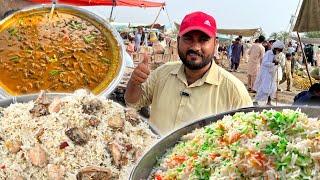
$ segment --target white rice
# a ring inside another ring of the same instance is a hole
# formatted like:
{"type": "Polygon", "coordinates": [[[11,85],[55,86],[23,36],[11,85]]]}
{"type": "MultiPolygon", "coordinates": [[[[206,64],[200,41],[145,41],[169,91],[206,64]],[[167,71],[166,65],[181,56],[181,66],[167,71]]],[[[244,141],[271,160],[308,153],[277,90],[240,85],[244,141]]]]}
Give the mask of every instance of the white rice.
{"type": "Polygon", "coordinates": [[[28,150],[37,143],[35,136],[39,129],[44,128],[44,133],[41,137],[41,147],[45,150],[48,157],[48,164],[60,165],[65,167],[65,179],[76,179],[76,176],[80,169],[89,166],[100,166],[110,168],[113,174],[120,179],[127,179],[136,159],[132,153],[128,151],[128,164],[120,169],[113,164],[111,155],[107,149],[107,145],[112,137],[120,144],[131,143],[134,149],[146,150],[150,146],[154,144],[158,137],[150,130],[148,125],[144,122],[140,121],[138,125],[134,126],[129,122],[125,120],[124,129],[117,131],[108,126],[108,119],[119,113],[121,118],[125,118],[124,108],[120,105],[110,100],[99,99],[103,105],[103,109],[101,109],[95,114],[101,121],[97,127],[87,126],[85,118],[89,115],[82,113],[82,105],[87,102],[93,99],[97,99],[97,97],[81,89],[70,96],[62,98],[63,105],[58,113],[54,113],[44,116],[33,118],[29,111],[33,108],[34,102],[12,104],[8,107],[2,110],[3,115],[0,114],[0,179],[14,179],[18,176],[28,179],[48,179],[47,167],[40,168],[32,165],[27,154],[28,150]],[[90,139],[85,145],[75,145],[65,134],[66,128],[75,126],[84,128],[90,139]],[[5,145],[7,140],[18,140],[22,142],[21,150],[16,154],[9,152],[5,145]],[[64,149],[60,149],[59,146],[62,142],[67,142],[69,146],[64,149]]]}

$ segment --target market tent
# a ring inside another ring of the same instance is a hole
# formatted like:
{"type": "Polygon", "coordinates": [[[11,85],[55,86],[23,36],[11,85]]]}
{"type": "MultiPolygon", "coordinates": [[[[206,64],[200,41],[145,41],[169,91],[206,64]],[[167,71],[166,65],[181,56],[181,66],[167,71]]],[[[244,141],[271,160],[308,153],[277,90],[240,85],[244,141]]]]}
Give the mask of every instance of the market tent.
{"type": "Polygon", "coordinates": [[[221,41],[231,41],[232,39],[233,38],[226,36],[228,35],[218,34],[217,36],[220,42],[221,41]]]}
{"type": "MultiPolygon", "coordinates": [[[[230,35],[241,35],[246,37],[250,37],[255,35],[257,33],[261,31],[261,29],[259,28],[255,28],[253,29],[218,29],[217,32],[221,34],[230,35]]],[[[174,22],[174,23],[176,27],[176,29],[178,29],[179,31],[180,25],[180,24],[176,22],[174,22]]]]}
{"type": "Polygon", "coordinates": [[[218,31],[217,32],[221,34],[232,35],[241,35],[246,37],[250,37],[255,35],[256,33],[260,32],[261,29],[259,28],[256,28],[252,29],[218,29],[218,31]]]}
{"type": "MultiPolygon", "coordinates": [[[[161,7],[165,6],[165,3],[155,2],[143,0],[60,0],[57,2],[64,4],[69,4],[83,6],[100,6],[98,5],[107,6],[120,6],[139,7],[145,7],[143,8],[150,7],[161,7]]],[[[52,3],[52,0],[28,0],[30,1],[38,3],[52,3]]]]}
{"type": "MultiPolygon", "coordinates": [[[[303,0],[302,4],[300,8],[298,17],[296,20],[293,30],[297,32],[298,39],[301,49],[303,49],[302,46],[302,41],[300,37],[299,32],[305,32],[320,31],[320,0],[303,0]]],[[[308,68],[307,63],[305,63],[308,76],[311,85],[313,84],[311,78],[308,68]]],[[[306,56],[304,50],[302,50],[304,59],[306,59],[306,56]]]]}
{"type": "Polygon", "coordinates": [[[151,25],[153,24],[149,25],[140,25],[136,26],[130,25],[130,28],[136,28],[141,27],[145,28],[150,29],[151,27],[155,29],[162,30],[162,32],[165,28],[165,25],[160,25],[162,24],[154,23],[156,24],[151,25]]]}
{"type": "Polygon", "coordinates": [[[294,27],[293,31],[302,32],[320,31],[320,0],[303,0],[303,2],[300,9],[299,14],[294,27]]]}
{"type": "MultiPolygon", "coordinates": [[[[320,38],[307,38],[301,37],[303,38],[300,38],[302,43],[307,44],[320,44],[320,38]]],[[[290,37],[296,41],[299,41],[299,38],[295,36],[290,37]]]]}

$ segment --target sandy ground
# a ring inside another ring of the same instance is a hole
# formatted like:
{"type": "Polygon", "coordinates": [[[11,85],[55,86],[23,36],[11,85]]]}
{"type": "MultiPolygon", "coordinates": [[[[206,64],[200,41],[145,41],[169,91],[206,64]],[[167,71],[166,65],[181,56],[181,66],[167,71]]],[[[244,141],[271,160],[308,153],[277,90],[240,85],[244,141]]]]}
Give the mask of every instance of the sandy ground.
{"type": "MultiPolygon", "coordinates": [[[[277,106],[286,105],[291,105],[293,102],[294,97],[300,92],[304,90],[293,87],[291,92],[287,91],[285,91],[286,89],[286,82],[285,82],[280,85],[280,89],[284,90],[282,92],[278,91],[278,101],[272,101],[272,105],[279,105],[277,106]]],[[[133,68],[126,68],[126,71],[123,78],[121,82],[118,86],[116,90],[113,94],[113,98],[117,101],[124,101],[123,96],[127,83],[127,82],[130,78],[133,68]]],[[[234,75],[239,79],[247,86],[247,78],[248,64],[246,63],[242,60],[238,70],[238,72],[230,72],[234,75]]],[[[220,60],[219,62],[220,66],[224,67],[227,70],[229,70],[229,61],[225,59],[226,60],[220,60]]],[[[250,93],[250,97],[251,95],[253,102],[255,99],[255,93],[250,93]]],[[[136,60],[135,64],[137,65],[138,63],[136,60]]]]}

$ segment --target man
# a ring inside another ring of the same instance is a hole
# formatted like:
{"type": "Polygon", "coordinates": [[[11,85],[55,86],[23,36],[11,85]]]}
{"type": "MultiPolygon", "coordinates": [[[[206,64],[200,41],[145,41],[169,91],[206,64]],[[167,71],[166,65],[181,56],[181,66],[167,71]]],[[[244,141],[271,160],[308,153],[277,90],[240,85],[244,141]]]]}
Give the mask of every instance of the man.
{"type": "Polygon", "coordinates": [[[134,48],[135,52],[139,52],[140,50],[140,48],[142,40],[142,30],[143,32],[142,27],[139,27],[135,35],[134,40],[135,44],[134,48]]]}
{"type": "Polygon", "coordinates": [[[288,53],[292,53],[291,54],[295,52],[295,48],[293,47],[292,42],[289,42],[288,45],[288,50],[287,48],[288,53]]]}
{"type": "Polygon", "coordinates": [[[248,89],[250,92],[253,88],[254,83],[257,75],[260,70],[260,65],[262,61],[262,59],[265,53],[265,49],[262,44],[265,40],[265,37],[261,35],[262,36],[259,36],[257,43],[254,43],[251,48],[250,48],[248,53],[249,57],[248,64],[248,89]]]}
{"type": "Polygon", "coordinates": [[[214,57],[217,63],[218,58],[219,60],[220,58],[219,53],[219,49],[220,45],[218,37],[216,37],[216,39],[215,52],[214,57]]]}
{"type": "Polygon", "coordinates": [[[232,50],[231,67],[231,71],[237,72],[238,67],[239,67],[241,56],[243,56],[243,47],[241,43],[239,42],[241,41],[240,38],[236,38],[235,43],[233,45],[232,50]]]}
{"type": "Polygon", "coordinates": [[[219,66],[217,66],[213,60],[216,42],[216,31],[217,31],[215,19],[211,16],[202,12],[195,12],[185,16],[181,24],[177,40],[178,44],[177,49],[181,61],[170,62],[158,68],[150,74],[147,58],[134,70],[128,83],[125,95],[125,99],[128,105],[133,106],[137,108],[151,104],[151,113],[150,122],[158,131],[162,136],[173,130],[201,118],[214,114],[238,108],[252,105],[251,99],[242,82],[219,66]]]}
{"type": "Polygon", "coordinates": [[[281,53],[284,47],[284,43],[280,41],[275,41],[272,46],[272,49],[267,51],[263,58],[259,74],[258,75],[254,85],[254,90],[257,91],[256,100],[257,101],[267,101],[267,105],[271,105],[271,98],[275,98],[276,93],[277,89],[278,78],[277,77],[277,70],[279,73],[279,62],[276,60],[278,55],[281,53]]]}
{"type": "Polygon", "coordinates": [[[294,105],[304,105],[319,106],[320,104],[320,83],[315,83],[310,87],[308,91],[304,91],[300,93],[296,96],[294,98],[294,105]]]}
{"type": "Polygon", "coordinates": [[[292,64],[292,53],[288,53],[290,52],[286,53],[285,71],[285,75],[287,83],[287,91],[291,91],[292,89],[292,73],[291,69],[292,65],[291,62],[292,64]]]}
{"type": "Polygon", "coordinates": [[[314,60],[314,55],[313,46],[312,44],[308,44],[305,48],[305,53],[307,60],[307,62],[311,64],[311,66],[314,66],[315,65],[314,60]]]}
{"type": "Polygon", "coordinates": [[[248,58],[248,53],[251,47],[252,47],[252,43],[251,45],[250,41],[246,41],[246,42],[243,47],[244,53],[244,57],[245,63],[248,63],[249,59],[248,58]]]}

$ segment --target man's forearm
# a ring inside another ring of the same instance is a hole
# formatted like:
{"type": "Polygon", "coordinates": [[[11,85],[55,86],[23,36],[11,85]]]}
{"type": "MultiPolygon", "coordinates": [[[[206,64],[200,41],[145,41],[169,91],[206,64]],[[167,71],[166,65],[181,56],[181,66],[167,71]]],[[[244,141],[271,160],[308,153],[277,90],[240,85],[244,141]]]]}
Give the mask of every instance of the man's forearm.
{"type": "Polygon", "coordinates": [[[141,98],[142,92],[141,86],[137,85],[130,80],[129,80],[125,94],[125,98],[126,102],[131,103],[136,103],[141,98]]]}

